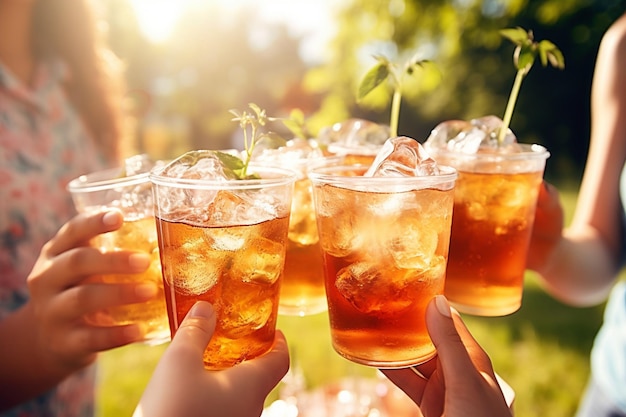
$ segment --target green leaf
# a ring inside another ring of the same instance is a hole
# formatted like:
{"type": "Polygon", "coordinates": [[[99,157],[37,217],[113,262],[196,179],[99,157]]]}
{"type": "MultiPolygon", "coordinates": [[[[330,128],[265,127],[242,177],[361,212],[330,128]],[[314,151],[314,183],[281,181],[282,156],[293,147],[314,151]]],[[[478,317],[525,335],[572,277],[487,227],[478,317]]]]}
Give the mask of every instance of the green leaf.
{"type": "Polygon", "coordinates": [[[278,134],[274,132],[268,132],[260,135],[256,142],[257,144],[261,143],[265,144],[268,148],[273,149],[278,148],[282,146],[286,146],[287,140],[278,134]]]}
{"type": "Polygon", "coordinates": [[[215,155],[220,159],[224,168],[224,172],[228,178],[235,179],[244,179],[244,173],[246,168],[244,162],[239,158],[233,155],[226,153],[218,151],[214,151],[215,155]]]}
{"type": "Polygon", "coordinates": [[[538,49],[542,65],[547,66],[548,62],[554,67],[559,69],[563,69],[565,65],[563,55],[561,51],[551,42],[547,40],[543,40],[538,43],[538,49]]]}
{"type": "Polygon", "coordinates": [[[390,73],[389,64],[388,62],[379,60],[379,62],[370,69],[365,75],[359,86],[357,98],[359,100],[363,99],[366,96],[374,89],[387,79],[390,73]]]}
{"type": "Polygon", "coordinates": [[[527,31],[520,27],[512,28],[503,29],[499,31],[501,35],[517,45],[521,45],[533,42],[532,41],[532,33],[527,31]]]}
{"type": "Polygon", "coordinates": [[[517,52],[515,61],[516,69],[519,70],[523,70],[526,72],[528,72],[534,63],[536,52],[532,45],[525,45],[516,47],[516,52],[517,52]]]}

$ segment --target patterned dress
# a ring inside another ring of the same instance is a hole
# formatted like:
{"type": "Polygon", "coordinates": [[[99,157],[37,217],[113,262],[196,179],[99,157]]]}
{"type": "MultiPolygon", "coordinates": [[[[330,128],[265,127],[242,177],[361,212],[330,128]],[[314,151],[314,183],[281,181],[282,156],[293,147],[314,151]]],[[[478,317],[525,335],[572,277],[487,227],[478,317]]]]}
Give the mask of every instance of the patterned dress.
{"type": "MultiPolygon", "coordinates": [[[[81,120],[69,102],[61,84],[67,73],[66,67],[59,62],[52,62],[40,65],[32,86],[25,86],[0,63],[0,321],[23,305],[28,299],[26,280],[39,254],[42,245],[55,235],[59,228],[75,214],[71,198],[66,189],[68,181],[83,174],[105,168],[105,159],[97,151],[81,120]]],[[[26,417],[30,416],[47,417],[92,416],[94,412],[94,384],[95,368],[92,366],[68,378],[51,391],[0,415],[26,417]]]]}

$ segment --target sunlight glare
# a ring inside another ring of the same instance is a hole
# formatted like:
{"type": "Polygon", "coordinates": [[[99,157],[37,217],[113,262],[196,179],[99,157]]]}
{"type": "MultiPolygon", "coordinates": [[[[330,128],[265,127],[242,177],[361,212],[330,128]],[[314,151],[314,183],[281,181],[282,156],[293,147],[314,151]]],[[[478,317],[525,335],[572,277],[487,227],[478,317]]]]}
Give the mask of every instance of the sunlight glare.
{"type": "Polygon", "coordinates": [[[140,28],[146,37],[152,42],[159,43],[166,41],[170,36],[175,26],[186,7],[189,7],[192,0],[130,0],[131,5],[136,15],[140,28]]]}
{"type": "Polygon", "coordinates": [[[286,25],[292,36],[300,37],[302,53],[308,60],[317,60],[321,58],[325,45],[334,32],[335,28],[331,18],[331,11],[338,0],[129,0],[137,18],[140,29],[149,41],[156,43],[162,43],[167,41],[184,12],[191,10],[203,1],[211,1],[223,11],[225,19],[243,8],[255,7],[258,12],[259,21],[269,23],[281,23],[286,25]]]}

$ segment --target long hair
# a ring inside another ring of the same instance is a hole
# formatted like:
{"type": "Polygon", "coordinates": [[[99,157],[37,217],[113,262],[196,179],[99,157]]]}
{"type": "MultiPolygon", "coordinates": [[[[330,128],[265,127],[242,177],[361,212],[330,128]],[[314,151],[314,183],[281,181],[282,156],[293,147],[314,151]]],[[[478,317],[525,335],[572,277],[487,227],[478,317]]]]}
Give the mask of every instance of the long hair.
{"type": "Polygon", "coordinates": [[[121,64],[106,46],[102,26],[98,27],[98,21],[89,0],[38,0],[35,5],[33,20],[33,46],[37,58],[58,57],[68,65],[70,74],[65,86],[69,97],[95,141],[110,161],[119,159],[123,130],[123,114],[121,64]]]}

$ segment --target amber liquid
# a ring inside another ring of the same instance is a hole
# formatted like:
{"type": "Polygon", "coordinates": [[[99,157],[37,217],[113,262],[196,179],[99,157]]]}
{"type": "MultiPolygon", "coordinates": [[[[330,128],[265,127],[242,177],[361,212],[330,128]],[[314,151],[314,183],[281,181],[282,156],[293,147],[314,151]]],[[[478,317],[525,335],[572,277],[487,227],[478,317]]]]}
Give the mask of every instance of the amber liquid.
{"type": "Polygon", "coordinates": [[[366,365],[387,368],[405,367],[426,361],[434,356],[435,350],[425,326],[425,308],[434,296],[443,293],[453,199],[453,191],[423,190],[392,194],[353,191],[325,185],[315,188],[318,222],[325,263],[325,284],[328,303],[332,343],[336,351],[349,360],[366,365]]]}
{"type": "Polygon", "coordinates": [[[519,174],[488,174],[459,172],[456,187],[450,249],[445,288],[445,295],[458,310],[465,313],[487,316],[500,316],[516,312],[521,306],[526,259],[533,224],[539,185],[542,179],[542,172],[519,174]]]}
{"type": "Polygon", "coordinates": [[[138,324],[143,332],[143,341],[147,344],[159,344],[170,340],[170,335],[162,280],[157,238],[154,217],[148,217],[133,221],[125,221],[120,229],[99,236],[93,241],[93,245],[104,251],[129,250],[139,251],[151,255],[151,263],[149,267],[144,273],[136,274],[118,274],[102,275],[95,277],[92,281],[108,283],[127,283],[151,281],[157,285],[159,293],[152,299],[146,302],[112,307],[89,316],[86,320],[95,325],[107,326],[131,324],[138,324]]]}
{"type": "Polygon", "coordinates": [[[312,199],[310,180],[305,178],[299,180],[295,183],[293,196],[283,281],[281,290],[279,314],[302,316],[327,311],[327,305],[324,287],[323,262],[312,199]]]}
{"type": "Polygon", "coordinates": [[[253,225],[222,227],[203,227],[182,223],[170,222],[157,218],[157,226],[170,327],[173,336],[191,307],[198,299],[212,303],[216,310],[217,324],[215,332],[205,351],[203,359],[206,368],[215,370],[228,368],[243,361],[257,357],[267,352],[273,344],[275,331],[280,287],[284,263],[288,218],[280,218],[253,225]]]}

